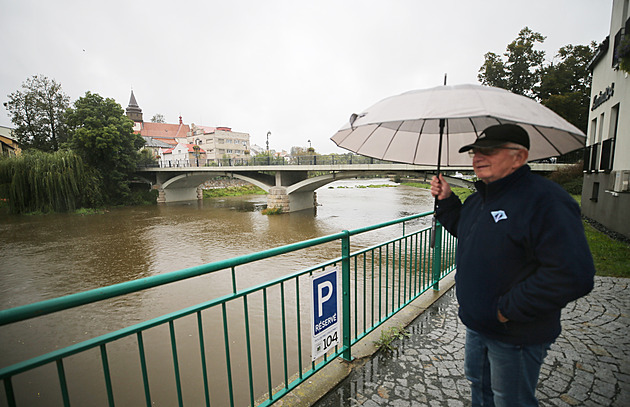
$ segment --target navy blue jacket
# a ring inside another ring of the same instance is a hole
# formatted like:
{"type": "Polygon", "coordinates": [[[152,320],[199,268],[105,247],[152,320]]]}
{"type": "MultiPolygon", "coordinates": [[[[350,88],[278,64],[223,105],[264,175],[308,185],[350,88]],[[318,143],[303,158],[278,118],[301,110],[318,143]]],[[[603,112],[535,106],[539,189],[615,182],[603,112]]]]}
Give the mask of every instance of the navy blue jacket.
{"type": "Polygon", "coordinates": [[[570,302],[592,291],[595,271],[591,254],[585,236],[579,207],[573,198],[555,183],[532,173],[529,166],[525,165],[506,177],[488,184],[476,182],[477,192],[468,197],[464,204],[453,194],[448,198],[437,202],[437,218],[449,232],[458,237],[456,285],[460,319],[467,327],[491,338],[517,345],[541,344],[555,340],[561,331],[560,319],[561,309],[570,302]],[[497,310],[510,320],[506,323],[498,322],[497,310]]]}

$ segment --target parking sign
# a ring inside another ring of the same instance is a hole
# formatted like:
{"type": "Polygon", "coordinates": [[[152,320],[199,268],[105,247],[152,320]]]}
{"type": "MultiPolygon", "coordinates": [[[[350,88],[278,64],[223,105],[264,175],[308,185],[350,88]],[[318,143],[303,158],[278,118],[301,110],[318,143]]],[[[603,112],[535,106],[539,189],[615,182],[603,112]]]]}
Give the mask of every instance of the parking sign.
{"type": "Polygon", "coordinates": [[[339,303],[338,298],[338,269],[335,267],[329,271],[312,276],[312,322],[312,360],[315,360],[324,354],[339,343],[339,311],[338,307],[339,303]]]}

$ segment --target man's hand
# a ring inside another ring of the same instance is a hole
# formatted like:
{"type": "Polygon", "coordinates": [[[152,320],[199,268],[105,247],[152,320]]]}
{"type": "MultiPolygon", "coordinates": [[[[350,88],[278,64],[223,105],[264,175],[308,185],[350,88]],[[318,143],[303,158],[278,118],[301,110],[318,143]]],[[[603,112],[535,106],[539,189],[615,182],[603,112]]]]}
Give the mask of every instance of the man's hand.
{"type": "Polygon", "coordinates": [[[439,200],[447,199],[452,193],[450,186],[443,178],[442,174],[439,174],[439,180],[435,175],[431,181],[431,189],[430,187],[431,194],[439,200]]]}

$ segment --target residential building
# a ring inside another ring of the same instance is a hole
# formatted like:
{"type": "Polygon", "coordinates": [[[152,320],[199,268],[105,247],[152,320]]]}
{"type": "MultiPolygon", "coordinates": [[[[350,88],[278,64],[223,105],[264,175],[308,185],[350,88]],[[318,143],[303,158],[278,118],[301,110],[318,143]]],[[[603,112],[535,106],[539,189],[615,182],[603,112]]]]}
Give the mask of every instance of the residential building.
{"type": "Polygon", "coordinates": [[[209,162],[218,162],[223,159],[242,160],[248,160],[250,157],[250,136],[248,133],[234,132],[230,127],[219,127],[199,126],[191,123],[192,131],[192,135],[187,138],[189,143],[198,145],[206,151],[207,158],[209,162]]]}
{"type": "Polygon", "coordinates": [[[158,157],[160,149],[163,151],[164,150],[174,147],[170,144],[165,142],[158,139],[155,139],[151,137],[143,136],[144,141],[145,139],[145,144],[143,148],[151,151],[154,157],[158,157]]]}
{"type": "Polygon", "coordinates": [[[13,129],[8,127],[0,126],[0,155],[19,155],[21,151],[17,142],[13,136],[13,129]]]}
{"type": "Polygon", "coordinates": [[[164,150],[160,148],[158,152],[160,167],[187,167],[204,166],[206,163],[206,151],[196,145],[178,143],[175,147],[164,150]]]}
{"type": "Polygon", "coordinates": [[[585,216],[598,222],[611,230],[630,237],[630,82],[629,73],[620,69],[618,49],[622,39],[630,37],[630,0],[613,0],[613,5],[609,36],[601,43],[590,66],[592,73],[591,109],[589,116],[589,123],[584,160],[584,181],[582,193],[582,211],[585,216]]]}

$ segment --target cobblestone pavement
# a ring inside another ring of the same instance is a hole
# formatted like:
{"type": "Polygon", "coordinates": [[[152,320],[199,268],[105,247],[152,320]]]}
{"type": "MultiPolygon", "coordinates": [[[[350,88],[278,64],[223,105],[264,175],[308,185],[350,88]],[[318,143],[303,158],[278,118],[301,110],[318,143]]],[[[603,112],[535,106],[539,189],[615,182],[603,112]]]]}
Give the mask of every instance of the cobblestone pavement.
{"type": "MultiPolygon", "coordinates": [[[[470,406],[470,392],[469,385],[463,374],[465,328],[458,319],[454,288],[406,327],[411,336],[395,341],[396,350],[387,352],[379,351],[364,365],[355,369],[345,380],[314,405],[318,407],[339,406],[446,406],[451,407],[470,406]]],[[[563,312],[563,332],[551,348],[542,368],[537,393],[541,406],[630,406],[630,293],[628,289],[629,279],[596,277],[594,290],[591,294],[568,305],[563,312]]]]}

